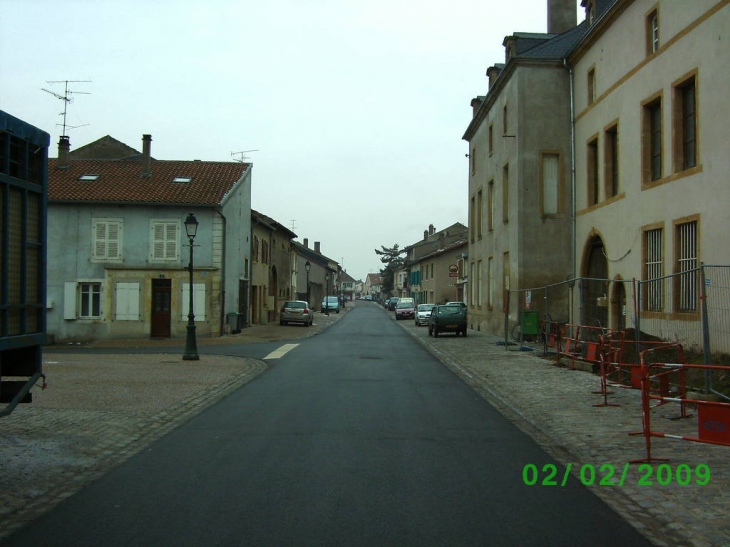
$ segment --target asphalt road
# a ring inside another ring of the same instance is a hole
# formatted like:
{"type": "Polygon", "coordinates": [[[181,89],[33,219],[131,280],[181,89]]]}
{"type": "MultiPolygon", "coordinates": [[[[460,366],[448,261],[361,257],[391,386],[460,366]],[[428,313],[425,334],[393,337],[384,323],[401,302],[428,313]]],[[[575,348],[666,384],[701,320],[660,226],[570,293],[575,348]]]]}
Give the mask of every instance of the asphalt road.
{"type": "Polygon", "coordinates": [[[310,545],[314,546],[581,545],[646,545],[650,544],[594,495],[571,479],[564,487],[527,487],[522,480],[526,464],[559,464],[427,352],[377,306],[359,306],[319,336],[304,339],[280,358],[268,360],[270,370],[191,420],[3,542],[3,546],[117,546],[310,545]]]}

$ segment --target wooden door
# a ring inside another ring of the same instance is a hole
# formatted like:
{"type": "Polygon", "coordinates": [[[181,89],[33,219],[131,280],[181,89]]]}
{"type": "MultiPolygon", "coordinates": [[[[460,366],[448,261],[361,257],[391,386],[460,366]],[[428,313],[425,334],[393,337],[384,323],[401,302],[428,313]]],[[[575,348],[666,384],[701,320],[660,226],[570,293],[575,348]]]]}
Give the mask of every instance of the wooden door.
{"type": "Polygon", "coordinates": [[[163,279],[152,279],[152,294],[151,337],[170,337],[171,333],[171,280],[163,279]]]}

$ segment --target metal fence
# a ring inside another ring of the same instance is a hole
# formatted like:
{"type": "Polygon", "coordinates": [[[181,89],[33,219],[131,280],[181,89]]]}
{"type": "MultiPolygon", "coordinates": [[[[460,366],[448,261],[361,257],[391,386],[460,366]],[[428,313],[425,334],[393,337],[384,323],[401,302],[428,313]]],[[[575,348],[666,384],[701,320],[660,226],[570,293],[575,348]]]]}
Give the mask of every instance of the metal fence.
{"type": "Polygon", "coordinates": [[[578,278],[542,287],[507,291],[504,318],[504,337],[506,346],[519,346],[527,342],[549,342],[551,335],[566,325],[582,325],[584,336],[591,337],[602,330],[626,331],[633,340],[662,341],[682,344],[688,354],[694,355],[693,361],[708,364],[730,360],[730,266],[703,265],[675,274],[644,281],[613,279],[578,278]]]}

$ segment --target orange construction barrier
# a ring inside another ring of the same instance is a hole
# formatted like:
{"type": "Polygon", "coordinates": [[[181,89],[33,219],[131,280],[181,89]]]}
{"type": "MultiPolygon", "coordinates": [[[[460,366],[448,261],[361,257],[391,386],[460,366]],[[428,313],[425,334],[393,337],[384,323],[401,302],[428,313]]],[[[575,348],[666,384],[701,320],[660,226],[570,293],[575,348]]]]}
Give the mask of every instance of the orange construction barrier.
{"type": "Polygon", "coordinates": [[[565,358],[570,360],[569,369],[574,369],[576,360],[587,362],[597,365],[601,363],[600,349],[601,351],[601,338],[605,333],[610,332],[607,328],[581,325],[571,325],[567,324],[562,330],[560,336],[557,353],[557,359],[565,358]]]}
{"type": "Polygon", "coordinates": [[[643,433],[645,437],[646,457],[641,459],[631,461],[631,463],[650,463],[654,461],[667,461],[667,458],[657,458],[652,455],[651,448],[651,437],[660,437],[730,446],[730,403],[692,399],[688,399],[685,384],[685,372],[692,369],[703,370],[719,370],[730,374],[730,366],[663,363],[652,363],[641,367],[643,371],[642,384],[642,409],[643,433]],[[679,403],[682,409],[681,413],[682,417],[689,417],[686,413],[685,407],[689,404],[696,405],[698,419],[697,424],[698,432],[696,437],[685,435],[677,435],[651,430],[651,411],[658,406],[669,403],[679,403]],[[673,395],[660,393],[665,390],[661,385],[663,379],[671,374],[678,374],[679,382],[674,387],[678,388],[678,393],[673,395]],[[660,382],[659,394],[651,388],[652,382],[660,382]],[[657,405],[652,406],[650,401],[660,401],[657,405]]]}

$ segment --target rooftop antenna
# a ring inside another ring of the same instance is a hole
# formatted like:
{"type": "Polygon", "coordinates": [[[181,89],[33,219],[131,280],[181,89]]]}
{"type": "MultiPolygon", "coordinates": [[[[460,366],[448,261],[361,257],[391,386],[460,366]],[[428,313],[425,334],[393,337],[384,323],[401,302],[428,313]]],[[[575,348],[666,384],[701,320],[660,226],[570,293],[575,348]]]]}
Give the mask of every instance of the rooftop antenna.
{"type": "Polygon", "coordinates": [[[236,152],[231,152],[231,157],[236,161],[242,163],[246,162],[249,158],[249,156],[244,155],[249,152],[253,152],[260,151],[257,149],[253,149],[255,150],[247,150],[236,152]],[[234,157],[238,155],[240,155],[241,156],[237,159],[234,157]]]}
{"type": "Polygon", "coordinates": [[[296,220],[297,219],[293,219],[291,220],[292,228],[291,227],[292,233],[296,228],[295,224],[296,220]]]}
{"type": "Polygon", "coordinates": [[[73,99],[68,95],[73,94],[92,94],[87,92],[74,91],[70,90],[68,84],[71,83],[92,83],[88,80],[80,81],[74,81],[65,80],[61,81],[47,81],[48,84],[65,83],[65,91],[63,96],[47,89],[43,88],[40,89],[64,101],[64,111],[58,115],[63,115],[63,124],[55,124],[58,126],[62,125],[63,129],[62,135],[66,137],[66,128],[73,129],[85,126],[90,124],[85,124],[78,126],[67,126],[66,120],[67,116],[67,105],[72,102],[73,99]]]}

